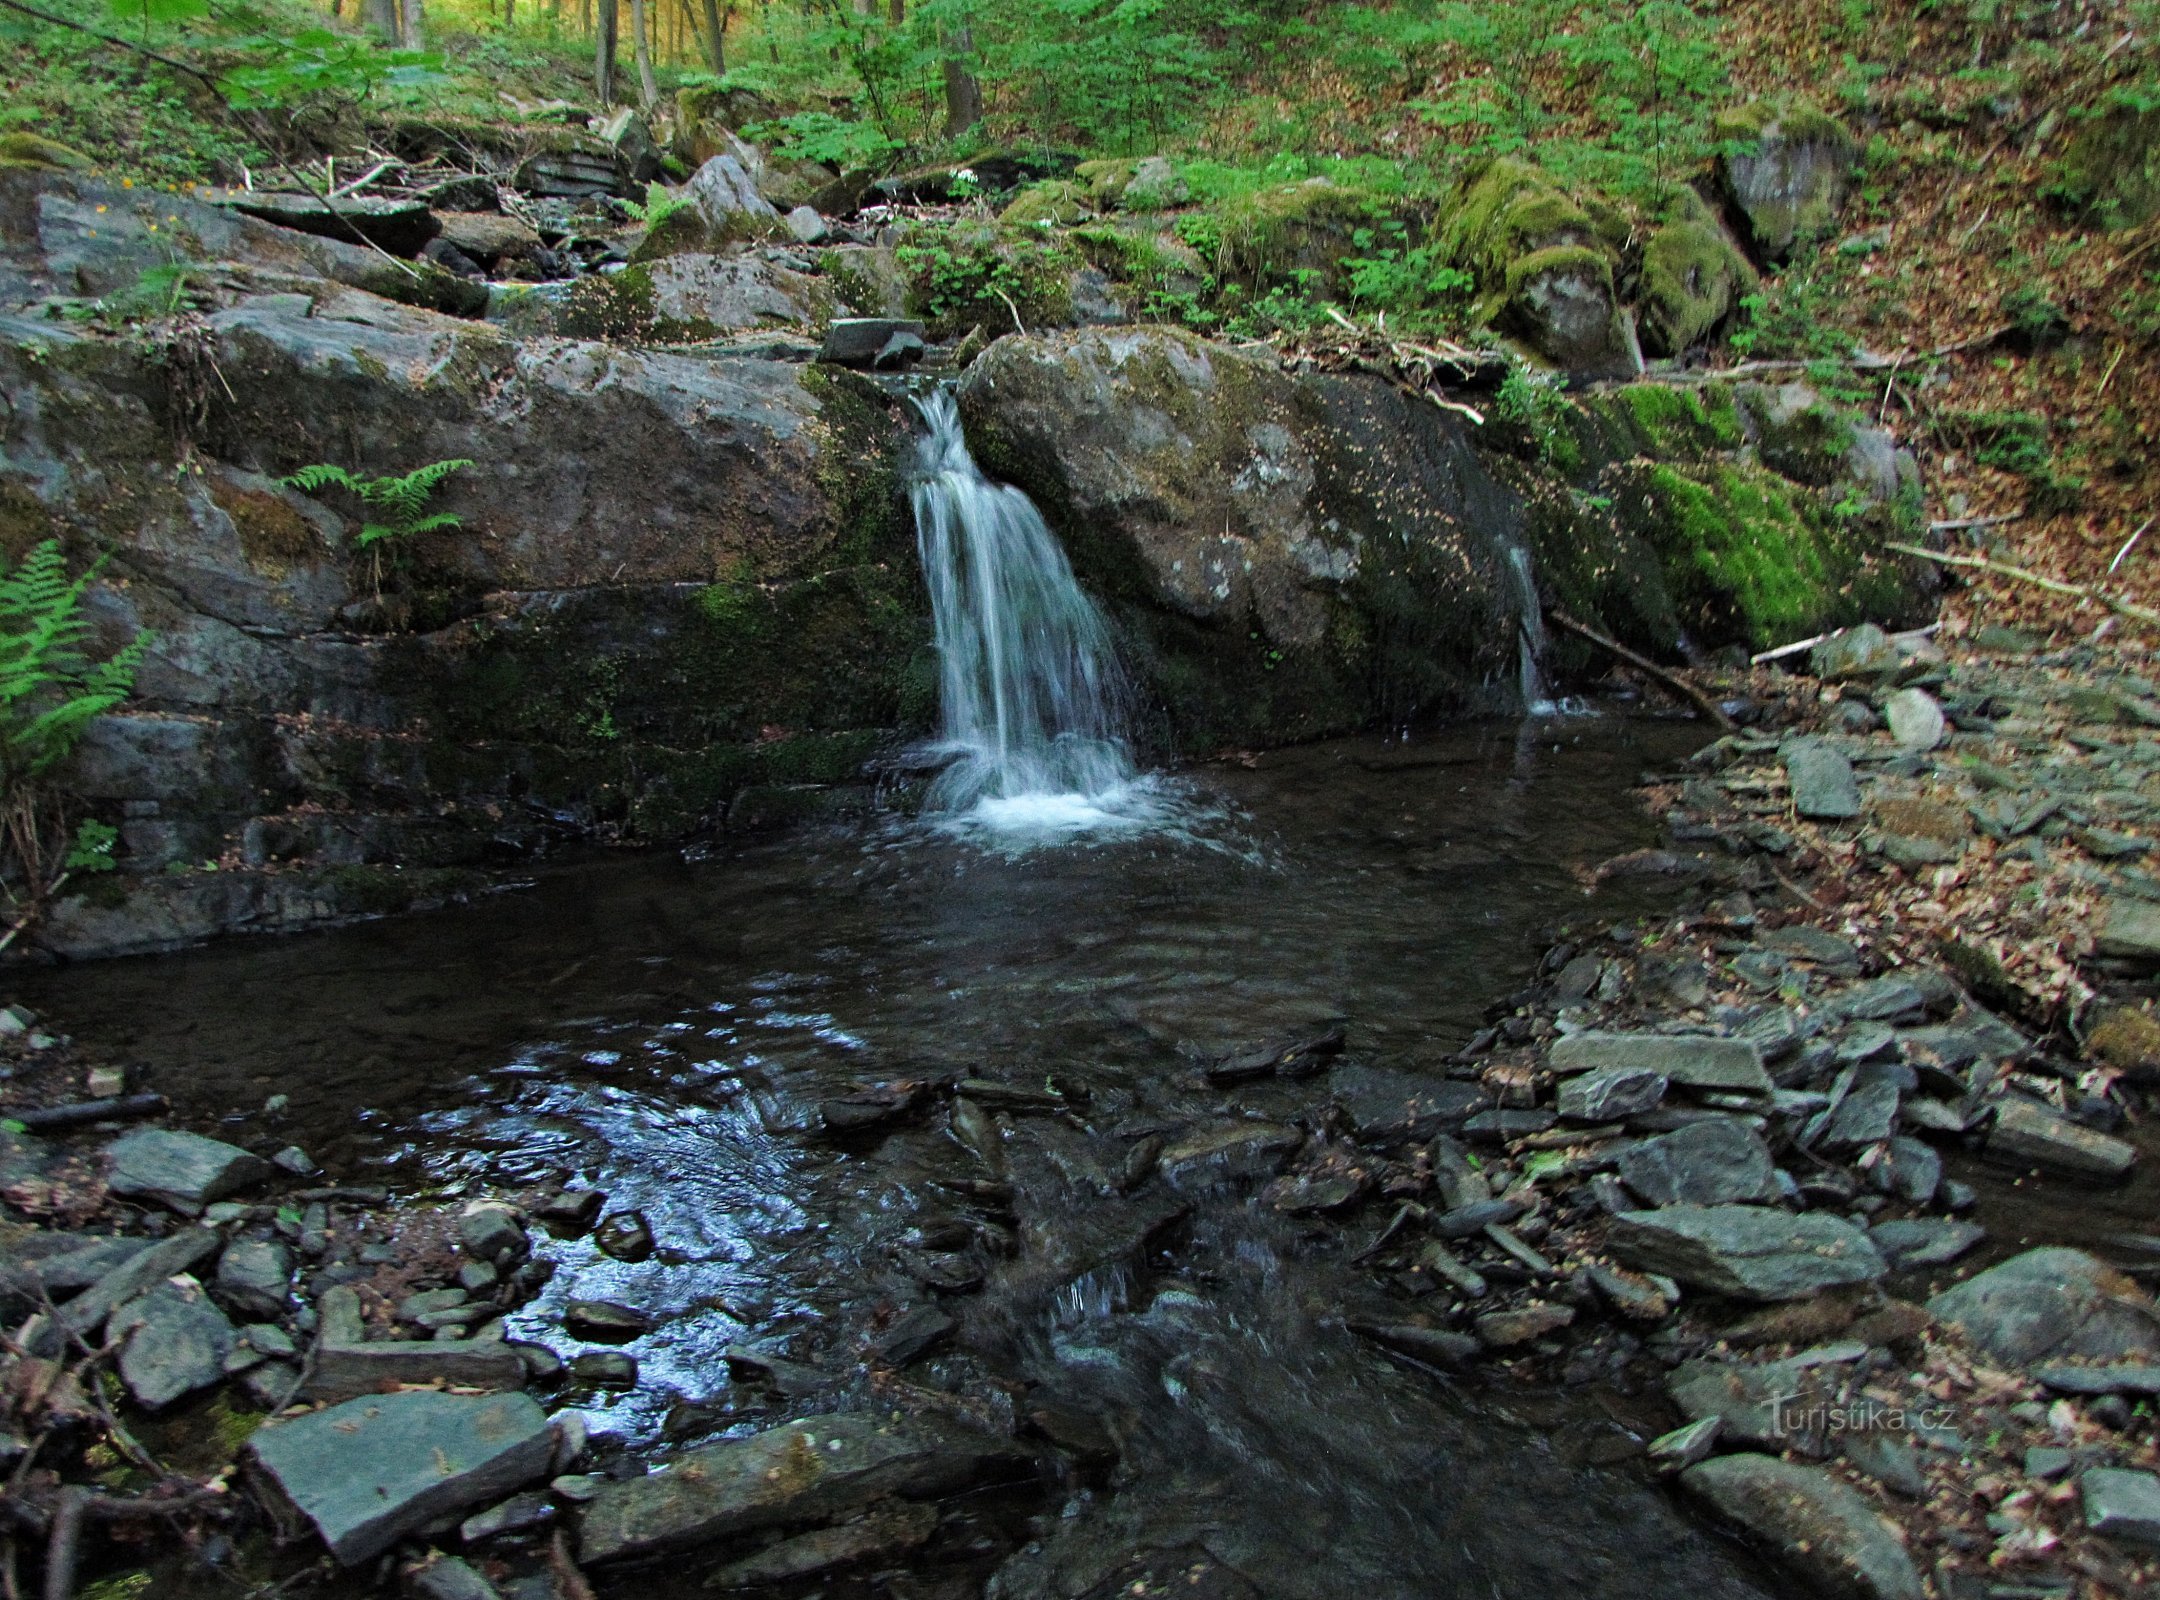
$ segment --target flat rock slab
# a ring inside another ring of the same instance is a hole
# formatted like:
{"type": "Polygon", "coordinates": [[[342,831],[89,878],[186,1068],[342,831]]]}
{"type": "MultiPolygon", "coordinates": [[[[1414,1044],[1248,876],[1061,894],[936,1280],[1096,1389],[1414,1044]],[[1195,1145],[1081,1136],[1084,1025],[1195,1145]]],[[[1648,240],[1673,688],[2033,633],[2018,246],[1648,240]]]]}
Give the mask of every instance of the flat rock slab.
{"type": "Polygon", "coordinates": [[[366,1562],[425,1526],[503,1497],[548,1473],[555,1449],[555,1435],[541,1406],[524,1394],[472,1396],[425,1391],[411,1391],[352,1401],[291,1419],[266,1423],[249,1441],[248,1452],[256,1468],[288,1505],[316,1529],[338,1562],[350,1566],[366,1562]]]}
{"type": "Polygon", "coordinates": [[[1966,1338],[2000,1360],[2021,1366],[2041,1360],[2081,1359],[2104,1362],[2160,1357],[2160,1320],[2149,1298],[2134,1282],[2086,1252],[2060,1247],[2045,1247],[2024,1252],[1933,1297],[1926,1308],[1939,1320],[1956,1326],[1966,1338]]]}
{"type": "Polygon", "coordinates": [[[1617,1158],[1618,1174],[1629,1189],[1653,1207],[1680,1205],[1700,1206],[1775,1200],[1779,1192],[1775,1167],[1767,1146],[1755,1131],[1735,1118],[1705,1121],[1622,1149],[1617,1158]]]}
{"type": "Polygon", "coordinates": [[[811,1416],[749,1437],[718,1442],[678,1457],[663,1472],[606,1485],[585,1512],[580,1539],[582,1560],[596,1565],[681,1551],[742,1533],[833,1517],[885,1498],[932,1498],[981,1481],[1027,1471],[1033,1457],[1010,1441],[922,1417],[900,1421],[860,1414],[811,1416]]]}
{"type": "Polygon", "coordinates": [[[1606,1066],[1569,1077],[1560,1084],[1557,1101],[1559,1116],[1573,1121],[1603,1123],[1650,1111],[1662,1103],[1670,1081],[1662,1074],[1645,1067],[1606,1066]]]}
{"type": "Polygon", "coordinates": [[[1428,1139],[1445,1127],[1457,1125],[1489,1104],[1489,1096],[1477,1085],[1395,1069],[1358,1065],[1335,1068],[1329,1080],[1330,1097],[1348,1114],[1355,1136],[1362,1140],[1428,1139]]]}
{"type": "Polygon", "coordinates": [[[1925,1589],[1899,1533],[1856,1491],[1824,1470],[1758,1454],[1737,1454],[1706,1460],[1680,1474],[1681,1484],[1757,1538],[1776,1549],[1793,1568],[1827,1592],[1863,1596],[1870,1600],[1922,1600],[1925,1589]]]}
{"type": "Polygon", "coordinates": [[[1607,1244],[1625,1264],[1713,1292],[1766,1301],[1797,1299],[1837,1285],[1872,1281],[1883,1276],[1888,1267],[1865,1233],[1846,1221],[1822,1214],[1791,1214],[1764,1206],[1680,1206],[1615,1214],[1607,1244]]]}
{"type": "Polygon", "coordinates": [[[938,1517],[934,1506],[905,1503],[873,1511],[855,1521],[792,1536],[717,1569],[705,1582],[708,1589],[734,1590],[797,1582],[840,1568],[890,1560],[922,1546],[936,1529],[938,1517]]]}
{"type": "Polygon", "coordinates": [[[301,1396],[307,1399],[340,1401],[384,1393],[402,1384],[446,1383],[463,1388],[509,1391],[523,1388],[528,1372],[516,1349],[500,1340],[398,1340],[325,1344],[318,1350],[301,1396]]]}
{"type": "Polygon", "coordinates": [[[1856,819],[1862,812],[1861,796],[1851,763],[1839,752],[1818,740],[1806,739],[1790,742],[1780,754],[1787,772],[1795,812],[1803,818],[1831,821],[1856,819]]]}
{"type": "Polygon", "coordinates": [[[1883,711],[1893,738],[1902,748],[1914,751],[1929,751],[1940,745],[1946,735],[1946,722],[1940,706],[1926,690],[1914,686],[1893,692],[1884,702],[1883,711]]]}
{"type": "Polygon", "coordinates": [[[2032,1378],[2057,1393],[2085,1395],[2123,1394],[2160,1395],[2160,1364],[2114,1364],[2091,1366],[2060,1364],[2043,1364],[2030,1369],[2032,1378]]]}
{"type": "Polygon", "coordinates": [[[2097,1468],[2082,1474],[2079,1485],[2086,1524],[2091,1531],[2104,1537],[2160,1549],[2160,1478],[2151,1473],[2121,1469],[2097,1468]]]}
{"type": "Polygon", "coordinates": [[[1609,1068],[1627,1068],[1655,1072],[1671,1083],[1696,1088],[1767,1093],[1774,1087],[1764,1065],[1759,1047],[1751,1040],[1710,1036],[1585,1031],[1556,1041],[1548,1054],[1548,1064],[1554,1072],[1563,1074],[1609,1068]]]}
{"type": "Polygon", "coordinates": [[[121,1378],[138,1404],[154,1410],[225,1378],[225,1362],[239,1341],[232,1323],[192,1278],[179,1278],[165,1282],[113,1314],[108,1323],[108,1338],[127,1338],[118,1363],[121,1378]]]}
{"type": "Polygon", "coordinates": [[[924,325],[915,321],[881,318],[837,318],[830,324],[817,358],[821,362],[858,367],[880,365],[896,339],[904,346],[911,340],[918,351],[922,348],[924,325]]]}
{"type": "Polygon", "coordinates": [[[108,1184],[114,1194],[151,1200],[189,1216],[198,1215],[205,1206],[268,1179],[273,1170],[268,1162],[236,1146],[183,1131],[145,1128],[116,1141],[107,1151],[113,1165],[108,1184]]]}
{"type": "Polygon", "coordinates": [[[253,192],[212,194],[210,198],[246,215],[315,236],[352,243],[357,237],[396,256],[413,257],[440,231],[440,223],[426,201],[347,196],[329,206],[313,195],[257,191],[253,192]]]}
{"type": "Polygon", "coordinates": [[[1895,1272],[1946,1264],[1971,1250],[1986,1237],[1986,1230],[1977,1224],[1952,1219],[1914,1218],[1882,1222],[1870,1229],[1870,1238],[1895,1272]]]}
{"type": "Polygon", "coordinates": [[[2160,966],[2160,904],[2132,897],[2117,897],[2107,902],[2101,927],[2096,938],[2096,953],[2101,956],[2147,966],[2160,966]]]}
{"type": "Polygon", "coordinates": [[[1214,1175],[1237,1178],[1272,1176],[1279,1172],[1287,1157],[1304,1142],[1300,1130],[1282,1124],[1244,1121],[1204,1128],[1181,1136],[1165,1147],[1160,1158],[1160,1170],[1173,1181],[1188,1177],[1214,1175]]]}
{"type": "Polygon", "coordinates": [[[2028,1101],[2011,1099],[2003,1101],[1987,1140],[1986,1152],[1991,1160],[2037,1167],[2054,1173],[2100,1180],[2124,1178],[2136,1162],[2137,1152],[2129,1143],[2084,1127],[2028,1101]]]}

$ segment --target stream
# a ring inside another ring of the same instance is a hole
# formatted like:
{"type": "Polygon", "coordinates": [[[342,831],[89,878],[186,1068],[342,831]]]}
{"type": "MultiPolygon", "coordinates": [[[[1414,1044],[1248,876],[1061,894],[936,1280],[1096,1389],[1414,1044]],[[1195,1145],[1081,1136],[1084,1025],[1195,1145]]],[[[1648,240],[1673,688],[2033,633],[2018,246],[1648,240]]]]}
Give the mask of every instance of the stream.
{"type": "Polygon", "coordinates": [[[550,1244],[558,1274],[512,1329],[572,1354],[559,1317],[571,1295],[632,1303],[661,1320],[635,1343],[637,1387],[576,1397],[596,1428],[634,1455],[772,1420],[761,1394],[731,1383],[724,1349],[749,1344],[841,1377],[894,1312],[940,1298],[961,1323],[956,1340],[907,1375],[991,1409],[1058,1405],[1100,1422],[1123,1457],[1115,1476],[980,1542],[1003,1594],[1079,1593],[1211,1551],[1280,1594],[1721,1596],[1761,1592],[1736,1548],[1694,1529],[1635,1467],[1608,1467],[1641,1437],[1623,1402],[1590,1384],[1522,1415],[1380,1355],[1341,1325],[1388,1298],[1350,1259],[1386,1214],[1371,1205],[1349,1226],[1277,1215],[1221,1165],[1201,1163],[1127,1198],[1117,1172],[1132,1142],[1242,1115],[1308,1116],[1370,1066],[1432,1071],[1535,968],[1541,930],[1592,909],[1571,870],[1649,842],[1651,823],[1622,791],[1700,742],[1693,728],[1608,715],[1542,727],[1464,726],[1412,744],[1351,741],[1291,749],[1164,784],[1175,827],[1044,848],[989,849],[929,822],[888,819],[681,854],[590,860],[442,914],[47,972],[23,993],[199,1126],[298,1141],[340,1178],[457,1193],[581,1178],[649,1218],[660,1251],[635,1264],[600,1255],[589,1237],[550,1244]],[[1000,1118],[1011,1211],[994,1216],[954,1190],[985,1170],[938,1113],[843,1141],[822,1130],[820,1104],[862,1082],[966,1076],[1064,1092],[1069,1110],[1000,1118]],[[1349,1047],[1324,1078],[1210,1088],[1195,1063],[1342,1017],[1349,1047]],[[925,1241],[958,1220],[981,1289],[941,1295],[921,1282],[925,1241]]]}

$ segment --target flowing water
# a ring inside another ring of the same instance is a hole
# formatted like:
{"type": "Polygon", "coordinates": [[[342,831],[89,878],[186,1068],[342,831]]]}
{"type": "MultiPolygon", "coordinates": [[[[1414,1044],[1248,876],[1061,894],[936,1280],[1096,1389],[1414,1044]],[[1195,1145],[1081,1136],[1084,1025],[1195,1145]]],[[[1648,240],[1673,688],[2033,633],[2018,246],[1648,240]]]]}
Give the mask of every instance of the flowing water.
{"type": "MultiPolygon", "coordinates": [[[[879,1319],[927,1299],[919,1240],[972,1206],[945,1186],[985,1171],[938,1103],[893,1132],[838,1144],[820,1132],[819,1104],[862,1081],[980,1075],[1067,1093],[1070,1112],[1005,1116],[1013,1249],[980,1255],[983,1288],[946,1299],[962,1326],[956,1348],[909,1375],[991,1408],[1061,1403],[1104,1422],[1124,1456],[1109,1485],[1051,1491],[1002,1524],[986,1506],[975,1579],[1001,1566],[1000,1593],[1075,1595],[1212,1550],[1272,1595],[1723,1597],[1761,1592],[1740,1554],[1691,1526],[1634,1466],[1599,1466],[1643,1436],[1626,1400],[1590,1382],[1536,1415],[1397,1365],[1344,1331],[1344,1319],[1401,1305],[1353,1256],[1384,1217],[1314,1226],[1258,1206],[1248,1185],[1195,1174],[1121,1193],[1113,1180],[1133,1141],[1238,1114],[1315,1118],[1332,1091],[1367,1066],[1436,1072],[1493,1001],[1524,982],[1552,922],[1591,911],[1572,870],[1650,840],[1624,786],[1700,741],[1689,730],[1610,717],[1568,724],[1526,747],[1508,726],[1460,729],[1417,744],[1348,742],[1280,752],[1187,779],[1204,838],[1114,832],[1080,845],[1009,855],[903,820],[554,870],[530,888],[436,915],[47,973],[23,994],[203,1126],[268,1146],[295,1139],[345,1180],[496,1190],[578,1176],[648,1214],[662,1249],[640,1264],[607,1259],[586,1238],[549,1244],[559,1274],[514,1327],[574,1353],[558,1319],[569,1296],[620,1299],[658,1312],[635,1391],[581,1397],[589,1416],[637,1452],[787,1416],[731,1380],[721,1350],[752,1341],[849,1378],[879,1319]],[[1349,1019],[1349,1052],[1325,1077],[1209,1088],[1193,1061],[1334,1017],[1349,1019]]],[[[693,1591],[698,1570],[671,1577],[602,1587],[608,1598],[693,1591]]]]}

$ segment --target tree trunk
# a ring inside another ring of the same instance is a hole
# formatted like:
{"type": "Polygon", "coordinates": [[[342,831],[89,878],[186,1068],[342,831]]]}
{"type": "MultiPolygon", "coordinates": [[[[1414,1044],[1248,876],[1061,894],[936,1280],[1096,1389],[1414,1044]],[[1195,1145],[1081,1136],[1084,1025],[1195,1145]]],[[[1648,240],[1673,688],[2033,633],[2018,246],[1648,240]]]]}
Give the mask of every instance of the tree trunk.
{"type": "Polygon", "coordinates": [[[734,8],[732,3],[724,15],[717,0],[703,0],[703,5],[707,37],[705,42],[711,70],[717,76],[724,76],[726,70],[725,33],[734,8]]]}
{"type": "Polygon", "coordinates": [[[904,25],[906,18],[905,0],[890,0],[889,7],[889,20],[896,27],[904,25]]]}
{"type": "Polygon", "coordinates": [[[659,96],[652,60],[650,16],[647,0],[631,0],[634,54],[639,81],[642,108],[648,111],[657,103],[659,96]]]}
{"type": "Polygon", "coordinates": [[[946,110],[945,137],[953,138],[973,127],[981,120],[983,109],[981,85],[967,65],[973,50],[971,28],[964,24],[947,39],[949,52],[944,63],[946,110]]]}
{"type": "Polygon", "coordinates": [[[597,0],[595,35],[595,92],[600,105],[604,110],[614,104],[618,22],[618,0],[597,0]]]}
{"type": "Polygon", "coordinates": [[[403,48],[417,51],[425,48],[425,23],[424,0],[400,0],[402,19],[400,41],[403,48]]]}
{"type": "Polygon", "coordinates": [[[398,43],[399,21],[397,0],[361,0],[364,26],[378,37],[382,44],[394,46],[398,43]]]}

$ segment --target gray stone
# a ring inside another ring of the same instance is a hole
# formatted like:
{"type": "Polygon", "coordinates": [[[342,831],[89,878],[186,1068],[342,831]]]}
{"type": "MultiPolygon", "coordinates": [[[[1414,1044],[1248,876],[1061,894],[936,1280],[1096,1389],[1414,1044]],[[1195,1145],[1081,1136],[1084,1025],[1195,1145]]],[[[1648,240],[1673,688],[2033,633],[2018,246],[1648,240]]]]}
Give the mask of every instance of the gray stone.
{"type": "Polygon", "coordinates": [[[1817,1214],[1796,1215],[1761,1207],[1722,1204],[1718,1206],[1675,1206],[1655,1211],[1621,1212],[1613,1218],[1607,1246],[1625,1263],[1646,1271],[1661,1272],[1687,1285],[1745,1298],[1772,1301],[1800,1298],[1835,1285],[1874,1281],[1888,1270],[1863,1231],[1839,1219],[1817,1214]]]}
{"type": "Polygon", "coordinates": [[[1679,1472],[1706,1458],[1719,1440],[1723,1425],[1720,1416],[1710,1415],[1684,1425],[1653,1440],[1647,1448],[1646,1454],[1653,1465],[1663,1472],[1679,1472]]]}
{"type": "Polygon", "coordinates": [[[623,106],[610,113],[595,131],[598,137],[612,146],[623,169],[634,183],[646,184],[660,177],[663,171],[662,154],[644,117],[631,107],[623,106]]]}
{"type": "Polygon", "coordinates": [[[882,1499],[935,1497],[980,1482],[1027,1474],[1033,1458],[1014,1442],[927,1417],[897,1419],[886,1413],[811,1416],[762,1433],[709,1445],[678,1457],[664,1473],[604,1485],[585,1511],[579,1548],[584,1562],[598,1565],[672,1553],[753,1531],[832,1518],[882,1499]]]}
{"type": "Polygon", "coordinates": [[[2160,1547],[2160,1477],[2150,1472],[2097,1467],[2084,1473],[2078,1481],[2087,1529],[2101,1536],[2150,1547],[2160,1547]]]}
{"type": "Polygon", "coordinates": [[[366,1562],[426,1526],[505,1496],[548,1472],[555,1439],[542,1408],[523,1393],[476,1396],[408,1391],[351,1401],[307,1414],[264,1424],[246,1447],[256,1470],[290,1509],[313,1526],[337,1560],[348,1567],[366,1562]]]}
{"type": "Polygon", "coordinates": [[[1548,1064],[1557,1074],[1618,1067],[1652,1071],[1674,1084],[1696,1088],[1768,1093],[1773,1087],[1758,1047],[1752,1040],[1708,1036],[1584,1031],[1556,1041],[1548,1054],[1548,1064]]]}
{"type": "Polygon", "coordinates": [[[1647,1068],[1616,1066],[1595,1069],[1563,1080],[1558,1093],[1558,1112],[1563,1118],[1592,1123],[1610,1122],[1652,1109],[1662,1102],[1669,1081],[1661,1074],[1647,1068]]]}
{"type": "Polygon", "coordinates": [[[2096,938],[2095,950],[2100,956],[2146,966],[2160,966],[2160,904],[2132,896],[2116,896],[2105,902],[2103,920],[2096,938]]]}
{"type": "Polygon", "coordinates": [[[118,1362],[119,1372],[135,1401],[154,1410],[197,1390],[221,1381],[239,1340],[235,1328],[194,1279],[185,1277],[169,1280],[115,1312],[107,1324],[108,1339],[127,1339],[118,1362]]]}
{"type": "Polygon", "coordinates": [[[1872,623],[1863,624],[1843,630],[1813,648],[1809,663],[1815,676],[1828,683],[1873,678],[1895,671],[1901,663],[1895,646],[1883,629],[1872,623]]]}
{"type": "Polygon", "coordinates": [[[489,1262],[500,1268],[524,1259],[531,1249],[524,1230],[511,1208],[497,1204],[483,1204],[467,1210],[458,1220],[460,1244],[472,1258],[489,1262]]]}
{"type": "Polygon", "coordinates": [[[218,1294],[238,1311],[264,1318],[277,1318],[290,1310],[290,1284],[293,1268],[292,1250],[280,1241],[241,1240],[228,1243],[221,1257],[215,1281],[218,1294]]]}
{"type": "Polygon", "coordinates": [[[1833,1003],[1837,1013],[1851,1019],[1867,1021],[1882,1021],[1924,1012],[1929,997],[1919,985],[1899,975],[1889,975],[1853,987],[1838,995],[1833,1003]]]}
{"type": "Polygon", "coordinates": [[[356,234],[392,255],[412,258],[438,233],[441,225],[425,201],[353,195],[341,197],[333,207],[311,194],[252,191],[202,191],[205,198],[261,220],[323,238],[344,241],[356,234]]]}
{"type": "Polygon", "coordinates": [[[1884,701],[1883,710],[1893,738],[1904,750],[1929,751],[1940,745],[1947,733],[1944,715],[1938,703],[1924,689],[1909,687],[1895,692],[1884,701]]]}
{"type": "Polygon", "coordinates": [[[655,1320],[651,1315],[636,1308],[604,1300],[574,1298],[566,1302],[563,1314],[563,1326],[576,1337],[600,1342],[621,1343],[641,1337],[655,1326],[655,1320]]]}
{"type": "Polygon", "coordinates": [[[2044,1359],[2081,1358],[2103,1362],[2160,1355],[2160,1315],[2134,1282],[2088,1254],[2069,1248],[2047,1247],[2026,1251],[1931,1298],[1927,1308],[1938,1320],[1955,1326],[1967,1339],[2001,1360],[2020,1366],[2044,1359]]]}
{"type": "Polygon", "coordinates": [[[1780,1449],[1803,1440],[1799,1429],[1787,1427],[1788,1407],[1802,1415],[1815,1398],[1808,1369],[1789,1361],[1754,1363],[1708,1359],[1684,1362],[1667,1377],[1667,1393],[1682,1415],[1696,1421],[1719,1421],[1721,1441],[1780,1449]]]}
{"type": "Polygon", "coordinates": [[[920,341],[925,330],[920,322],[878,317],[836,318],[829,327],[816,359],[822,362],[854,367],[874,366],[893,338],[904,335],[920,341]]]}
{"type": "Polygon", "coordinates": [[[2082,1395],[2123,1394],[2160,1395],[2160,1365],[2148,1364],[2112,1363],[2098,1366],[2059,1364],[2037,1365],[2029,1369],[2032,1377],[2046,1387],[2057,1392],[2082,1395]]]}
{"type": "Polygon", "coordinates": [[[459,1558],[435,1554],[422,1566],[408,1572],[405,1577],[406,1590],[414,1600],[500,1600],[499,1591],[474,1567],[459,1558]]]}
{"type": "Polygon", "coordinates": [[[1239,1121],[1206,1128],[1179,1137],[1164,1148],[1160,1158],[1160,1171],[1173,1182],[1212,1177],[1245,1178],[1273,1176],[1303,1141],[1303,1135],[1295,1128],[1268,1122],[1239,1121]]]}
{"type": "Polygon", "coordinates": [[[1799,739],[1789,742],[1780,752],[1788,777],[1794,811],[1803,818],[1832,821],[1847,820],[1861,816],[1862,801],[1853,769],[1846,757],[1818,739],[1799,739]]]}
{"type": "Polygon", "coordinates": [[[1858,1492],[1821,1469],[1754,1453],[1716,1457],[1688,1469],[1679,1479],[1686,1488],[1779,1553],[1795,1572],[1831,1593],[1860,1595],[1869,1600],[1924,1600],[1923,1583],[1899,1534],[1858,1492]]]}
{"type": "Polygon", "coordinates": [[[1841,1452],[1847,1461],[1894,1493],[1906,1499],[1917,1500],[1925,1498],[1928,1492],[1928,1484],[1912,1441],[1895,1433],[1878,1429],[1858,1429],[1841,1434],[1838,1441],[1841,1452]]]}
{"type": "Polygon", "coordinates": [[[737,153],[723,153],[705,162],[691,178],[687,190],[711,233],[718,238],[737,236],[779,219],[779,212],[760,194],[754,172],[737,153]]]}
{"type": "MultiPolygon", "coordinates": [[[[555,1507],[545,1495],[537,1492],[525,1492],[467,1518],[460,1526],[459,1539],[468,1547],[491,1539],[531,1531],[554,1521],[555,1507]]],[[[557,1464],[551,1455],[551,1468],[557,1464]]]]}
{"type": "Polygon", "coordinates": [[[877,1365],[897,1368],[908,1364],[949,1339],[958,1326],[954,1319],[936,1307],[927,1305],[918,1307],[899,1318],[870,1346],[870,1354],[877,1365]]]}
{"type": "Polygon", "coordinates": [[[1886,1143],[1883,1157],[1874,1170],[1877,1186],[1913,1205],[1926,1205],[1933,1199],[1941,1184],[1943,1169],[1941,1157],[1929,1146],[1911,1137],[1895,1136],[1886,1143]]]}
{"type": "Polygon", "coordinates": [[[1986,1152],[1991,1159],[2073,1176],[2104,1180],[2120,1179],[2128,1173],[2138,1158],[2134,1145],[2082,1126],[2030,1101],[2013,1098],[2002,1101],[1987,1139],[1986,1152]]]}
{"type": "Polygon", "coordinates": [[[1837,121],[1807,106],[1768,106],[1758,104],[1720,118],[1714,134],[1723,143],[1718,162],[1721,184],[1757,253],[1771,262],[1785,261],[1799,244],[1827,236],[1835,227],[1859,146],[1837,121]]]}
{"type": "Polygon", "coordinates": [[[809,205],[800,205],[787,212],[783,220],[790,233],[802,244],[813,245],[823,242],[830,235],[830,229],[822,215],[809,205]]]}
{"type": "Polygon", "coordinates": [[[1870,1065],[1857,1068],[1849,1091],[1828,1117],[1819,1138],[1824,1147],[1831,1150],[1850,1150],[1887,1140],[1894,1130],[1900,1102],[1900,1076],[1894,1068],[1870,1065]]]}
{"type": "Polygon", "coordinates": [[[1388,1068],[1355,1064],[1335,1067],[1328,1082],[1330,1098],[1343,1109],[1357,1138],[1368,1141],[1432,1138],[1445,1127],[1458,1124],[1489,1103],[1487,1095],[1477,1086],[1433,1075],[1388,1068]]]}
{"type": "Polygon", "coordinates": [[[841,1567],[854,1567],[891,1560],[925,1544],[939,1523],[935,1506],[904,1503],[871,1511],[857,1520],[784,1538],[752,1554],[720,1566],[705,1581],[707,1588],[724,1590],[747,1589],[795,1583],[841,1567]]]}
{"type": "Polygon", "coordinates": [[[107,1151],[113,1165],[108,1183],[114,1194],[152,1200],[189,1216],[198,1215],[204,1206],[266,1180],[273,1171],[267,1162],[238,1147],[191,1133],[165,1129],[142,1129],[115,1142],[107,1151]]]}
{"type": "Polygon", "coordinates": [[[1895,1272],[1947,1264],[1968,1252],[1986,1237],[1986,1229],[1976,1224],[1946,1219],[1918,1218],[1881,1222],[1870,1229],[1869,1237],[1895,1272]]]}
{"type": "Polygon", "coordinates": [[[1739,1120],[1722,1118],[1705,1121],[1622,1149],[1617,1162],[1619,1175],[1632,1191],[1653,1207],[1775,1201],[1780,1192],[1773,1161],[1760,1136],[1739,1120]]]}

